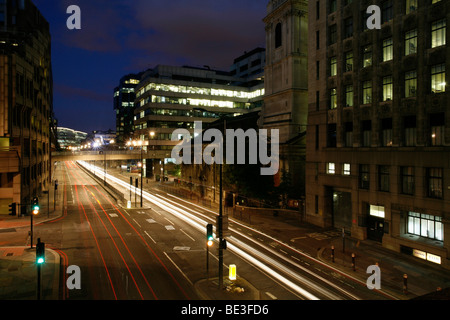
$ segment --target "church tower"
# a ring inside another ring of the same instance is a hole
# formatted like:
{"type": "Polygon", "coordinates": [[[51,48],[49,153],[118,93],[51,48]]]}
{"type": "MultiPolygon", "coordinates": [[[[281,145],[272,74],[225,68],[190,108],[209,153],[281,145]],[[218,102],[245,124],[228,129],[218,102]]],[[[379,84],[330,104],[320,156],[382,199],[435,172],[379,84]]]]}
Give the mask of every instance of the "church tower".
{"type": "Polygon", "coordinates": [[[293,190],[297,190],[296,196],[304,196],[304,177],[306,136],[308,105],[308,1],[300,0],[270,0],[267,9],[267,15],[264,20],[266,35],[265,95],[261,121],[264,129],[279,129],[280,137],[280,171],[276,179],[278,183],[283,179],[289,180],[293,190]]]}

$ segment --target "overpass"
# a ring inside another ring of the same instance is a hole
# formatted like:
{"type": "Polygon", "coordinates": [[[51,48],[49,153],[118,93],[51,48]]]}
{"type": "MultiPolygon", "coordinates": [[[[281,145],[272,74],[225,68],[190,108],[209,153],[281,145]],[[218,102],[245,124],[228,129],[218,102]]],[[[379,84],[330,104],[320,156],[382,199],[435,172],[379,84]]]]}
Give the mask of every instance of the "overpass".
{"type": "Polygon", "coordinates": [[[107,150],[103,151],[79,151],[57,152],[52,152],[52,161],[89,161],[96,160],[100,161],[121,160],[129,160],[152,159],[160,159],[171,158],[171,151],[167,150],[149,150],[145,151],[137,150],[107,150]]]}

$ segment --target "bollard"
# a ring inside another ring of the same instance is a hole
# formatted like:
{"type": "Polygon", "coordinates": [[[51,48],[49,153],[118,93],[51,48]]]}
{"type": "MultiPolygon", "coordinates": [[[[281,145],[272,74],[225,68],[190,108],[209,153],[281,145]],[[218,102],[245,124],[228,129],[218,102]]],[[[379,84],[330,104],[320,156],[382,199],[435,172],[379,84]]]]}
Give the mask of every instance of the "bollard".
{"type": "Polygon", "coordinates": [[[354,252],[353,254],[352,252],[352,265],[353,271],[356,271],[355,256],[354,252]]]}
{"type": "Polygon", "coordinates": [[[407,281],[408,277],[407,274],[404,274],[403,277],[403,290],[404,294],[407,294],[408,293],[407,286],[407,281]]]}
{"type": "Polygon", "coordinates": [[[333,245],[331,247],[331,253],[332,251],[331,255],[332,261],[334,264],[335,260],[335,249],[333,245]]]}

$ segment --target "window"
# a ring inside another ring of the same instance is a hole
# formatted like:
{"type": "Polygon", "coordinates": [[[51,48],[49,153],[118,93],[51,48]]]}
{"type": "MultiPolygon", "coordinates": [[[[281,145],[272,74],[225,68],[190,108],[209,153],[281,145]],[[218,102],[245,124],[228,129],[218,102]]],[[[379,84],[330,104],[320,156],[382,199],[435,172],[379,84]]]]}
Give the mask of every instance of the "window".
{"type": "Polygon", "coordinates": [[[337,25],[335,24],[329,27],[329,44],[331,45],[336,43],[337,41],[337,25]]]}
{"type": "Polygon", "coordinates": [[[330,92],[330,109],[336,109],[337,107],[337,90],[336,88],[332,88],[330,92]]]}
{"type": "Polygon", "coordinates": [[[337,9],[337,0],[329,0],[329,13],[332,13],[336,11],[337,9]]]}
{"type": "Polygon", "coordinates": [[[381,122],[382,129],[381,136],[382,141],[381,142],[382,146],[392,146],[392,119],[390,118],[388,119],[383,119],[381,122]]]}
{"type": "Polygon", "coordinates": [[[408,233],[440,241],[444,241],[444,228],[441,217],[413,212],[408,212],[407,229],[408,233]]]}
{"type": "Polygon", "coordinates": [[[383,78],[383,101],[389,101],[393,99],[393,80],[392,76],[388,76],[383,78]]]}
{"type": "Polygon", "coordinates": [[[389,61],[393,59],[393,42],[392,38],[388,38],[383,41],[383,62],[389,61]]]}
{"type": "Polygon", "coordinates": [[[441,64],[433,66],[432,65],[431,76],[431,88],[433,93],[438,93],[445,92],[446,88],[445,71],[445,64],[441,64]]]}
{"type": "Polygon", "coordinates": [[[379,187],[379,191],[389,192],[390,190],[389,171],[389,166],[385,166],[382,165],[378,166],[378,177],[379,187]]]}
{"type": "Polygon", "coordinates": [[[417,92],[416,87],[417,89],[417,73],[414,69],[413,71],[407,72],[405,74],[405,98],[414,97],[416,97],[417,92]]]}
{"type": "Polygon", "coordinates": [[[432,48],[445,45],[446,43],[446,21],[447,20],[443,19],[432,23],[432,48]]]}
{"type": "Polygon", "coordinates": [[[416,117],[414,116],[404,117],[404,146],[416,146],[417,137],[416,122],[416,117]]]}
{"type": "Polygon", "coordinates": [[[430,115],[430,119],[431,141],[431,145],[434,146],[439,146],[444,145],[445,129],[445,114],[443,113],[437,113],[439,114],[434,114],[430,115]]]}
{"type": "Polygon", "coordinates": [[[343,175],[351,175],[351,165],[347,163],[344,163],[343,166],[343,175]]]}
{"type": "Polygon", "coordinates": [[[417,10],[418,4],[418,0],[406,0],[406,14],[407,14],[411,13],[417,10]]]}
{"type": "Polygon", "coordinates": [[[319,20],[320,16],[320,1],[316,1],[316,20],[319,20]]]}
{"type": "Polygon", "coordinates": [[[353,71],[353,52],[347,52],[345,55],[345,70],[346,72],[353,71]]]}
{"type": "Polygon", "coordinates": [[[363,84],[363,99],[362,103],[364,104],[368,104],[372,103],[372,82],[370,81],[364,81],[363,84]]]}
{"type": "Polygon", "coordinates": [[[346,97],[346,107],[353,107],[354,103],[354,102],[353,86],[349,85],[345,87],[346,97]]]}
{"type": "Polygon", "coordinates": [[[370,205],[369,210],[369,215],[374,216],[381,218],[385,218],[385,207],[383,206],[370,205]]]}
{"type": "Polygon", "coordinates": [[[353,123],[351,122],[347,122],[344,127],[345,129],[345,146],[348,147],[352,147],[353,145],[353,123]]]}
{"type": "Polygon", "coordinates": [[[335,168],[335,163],[327,163],[327,174],[334,175],[336,173],[335,168]]]}
{"type": "Polygon", "coordinates": [[[366,120],[362,122],[362,146],[365,147],[370,147],[371,145],[371,135],[372,127],[371,122],[370,120],[366,120]]]}
{"type": "Polygon", "coordinates": [[[372,46],[370,45],[363,47],[363,67],[368,67],[372,65],[372,46]]]}
{"type": "Polygon", "coordinates": [[[427,196],[431,198],[436,198],[441,199],[443,195],[443,172],[442,168],[427,168],[427,196]]]}
{"type": "Polygon", "coordinates": [[[382,1],[382,21],[383,23],[388,22],[393,19],[393,0],[382,1]]]}
{"type": "Polygon", "coordinates": [[[337,59],[336,57],[332,57],[330,60],[330,76],[336,76],[337,74],[337,59]]]}
{"type": "Polygon", "coordinates": [[[360,189],[364,189],[369,190],[370,186],[370,166],[365,164],[361,164],[359,167],[359,185],[360,189]]]}
{"type": "Polygon", "coordinates": [[[405,37],[405,56],[417,53],[417,30],[416,29],[406,32],[405,37]]]}
{"type": "Polygon", "coordinates": [[[327,141],[329,149],[330,148],[336,148],[337,146],[337,125],[335,124],[329,124],[327,130],[328,137],[327,141]]]}
{"type": "Polygon", "coordinates": [[[276,25],[275,32],[275,48],[278,48],[282,46],[282,27],[281,23],[279,23],[276,25]]]}
{"type": "Polygon", "coordinates": [[[401,173],[400,171],[401,177],[400,175],[401,181],[401,193],[404,194],[410,195],[414,195],[415,189],[414,167],[401,167],[401,173]]]}
{"type": "Polygon", "coordinates": [[[320,31],[316,31],[316,49],[320,49],[320,31]]]}
{"type": "Polygon", "coordinates": [[[348,38],[353,36],[353,18],[346,18],[344,22],[344,38],[348,38]]]}

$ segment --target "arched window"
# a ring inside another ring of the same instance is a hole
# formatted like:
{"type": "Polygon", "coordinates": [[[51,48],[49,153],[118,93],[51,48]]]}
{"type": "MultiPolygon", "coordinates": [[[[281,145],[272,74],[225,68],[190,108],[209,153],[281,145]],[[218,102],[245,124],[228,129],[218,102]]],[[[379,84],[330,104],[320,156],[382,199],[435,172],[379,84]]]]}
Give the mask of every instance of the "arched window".
{"type": "Polygon", "coordinates": [[[282,27],[281,23],[279,23],[276,25],[275,32],[275,48],[277,48],[282,46],[282,27]]]}

